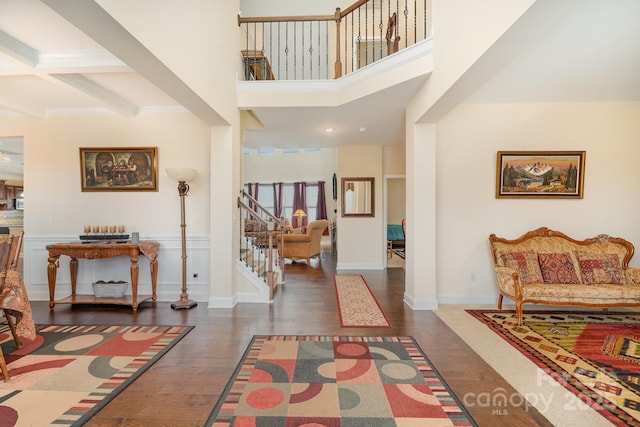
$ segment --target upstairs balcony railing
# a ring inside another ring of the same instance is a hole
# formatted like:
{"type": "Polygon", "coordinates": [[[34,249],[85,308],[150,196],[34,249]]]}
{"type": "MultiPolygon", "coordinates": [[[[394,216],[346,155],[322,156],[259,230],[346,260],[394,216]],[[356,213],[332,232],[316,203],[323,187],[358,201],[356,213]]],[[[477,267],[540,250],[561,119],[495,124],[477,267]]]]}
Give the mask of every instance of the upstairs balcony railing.
{"type": "Polygon", "coordinates": [[[263,17],[237,17],[244,36],[242,55],[245,80],[321,80],[341,77],[430,37],[431,33],[431,0],[360,0],[343,11],[338,8],[331,15],[263,17]]]}

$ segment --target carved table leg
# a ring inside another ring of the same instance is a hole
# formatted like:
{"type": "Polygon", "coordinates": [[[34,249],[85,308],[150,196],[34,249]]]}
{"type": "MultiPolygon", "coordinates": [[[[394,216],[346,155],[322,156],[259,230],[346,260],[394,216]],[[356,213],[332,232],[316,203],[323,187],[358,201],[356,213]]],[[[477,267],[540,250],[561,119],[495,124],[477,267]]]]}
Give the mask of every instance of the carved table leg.
{"type": "Polygon", "coordinates": [[[70,261],[70,266],[71,288],[71,292],[72,296],[76,296],[77,280],[78,266],[78,262],[77,258],[72,257],[70,261]]]}
{"type": "Polygon", "coordinates": [[[152,290],[152,298],[153,302],[156,302],[157,297],[156,293],[157,279],[158,267],[157,258],[150,263],[151,280],[152,290]]]}
{"type": "Polygon", "coordinates": [[[51,310],[55,305],[54,299],[55,297],[55,289],[57,270],[57,262],[59,255],[54,257],[49,257],[48,260],[49,264],[47,270],[48,279],[49,295],[50,299],[49,304],[51,310]]]}
{"type": "Polygon", "coordinates": [[[136,253],[135,255],[131,255],[130,259],[131,263],[130,270],[131,279],[132,295],[132,307],[134,314],[137,310],[138,302],[137,298],[138,292],[138,277],[139,273],[138,256],[136,253]]]}

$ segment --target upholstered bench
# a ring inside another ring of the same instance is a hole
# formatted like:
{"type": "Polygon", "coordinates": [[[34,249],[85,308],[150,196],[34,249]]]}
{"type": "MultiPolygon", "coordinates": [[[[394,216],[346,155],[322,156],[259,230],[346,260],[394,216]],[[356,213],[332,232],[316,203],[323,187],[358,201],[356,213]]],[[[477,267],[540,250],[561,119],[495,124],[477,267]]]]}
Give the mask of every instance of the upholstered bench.
{"type": "Polygon", "coordinates": [[[405,240],[404,226],[400,224],[387,224],[387,256],[391,257],[394,245],[400,245],[404,246],[405,240]]]}
{"type": "Polygon", "coordinates": [[[500,295],[498,301],[498,308],[502,310],[502,301],[505,296],[515,301],[518,321],[522,325],[522,305],[525,303],[606,308],[640,306],[640,269],[627,267],[634,253],[634,246],[624,239],[603,235],[579,241],[571,238],[560,232],[542,227],[513,240],[505,239],[492,234],[489,238],[500,295]]]}

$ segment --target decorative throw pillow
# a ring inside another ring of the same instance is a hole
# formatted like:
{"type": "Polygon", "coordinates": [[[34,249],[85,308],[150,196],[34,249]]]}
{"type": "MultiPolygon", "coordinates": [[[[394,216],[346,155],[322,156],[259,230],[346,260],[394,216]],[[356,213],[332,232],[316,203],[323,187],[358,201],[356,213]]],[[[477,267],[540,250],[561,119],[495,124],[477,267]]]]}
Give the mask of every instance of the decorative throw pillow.
{"type": "Polygon", "coordinates": [[[576,254],[584,284],[617,284],[621,285],[625,284],[625,275],[618,255],[611,253],[606,254],[581,251],[576,251],[576,254]]]}
{"type": "Polygon", "coordinates": [[[539,265],[543,279],[545,284],[579,284],[580,282],[575,269],[573,261],[570,254],[566,252],[562,253],[539,253],[538,256],[539,265]]]}
{"type": "Polygon", "coordinates": [[[525,250],[527,251],[513,252],[505,252],[499,253],[504,265],[504,266],[512,268],[517,271],[522,284],[543,283],[543,281],[536,254],[534,250],[525,250]]]}

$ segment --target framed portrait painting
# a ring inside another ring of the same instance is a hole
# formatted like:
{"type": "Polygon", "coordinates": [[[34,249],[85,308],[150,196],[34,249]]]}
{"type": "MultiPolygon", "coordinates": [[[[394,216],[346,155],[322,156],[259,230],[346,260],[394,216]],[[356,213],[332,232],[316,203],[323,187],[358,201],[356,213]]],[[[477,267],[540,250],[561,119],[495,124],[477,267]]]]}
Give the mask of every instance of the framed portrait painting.
{"type": "Polygon", "coordinates": [[[113,148],[101,148],[92,147],[88,148],[80,148],[81,191],[158,191],[158,170],[157,147],[113,148]]]}
{"type": "Polygon", "coordinates": [[[497,159],[496,198],[583,198],[584,185],[585,151],[498,151],[497,159]]]}

